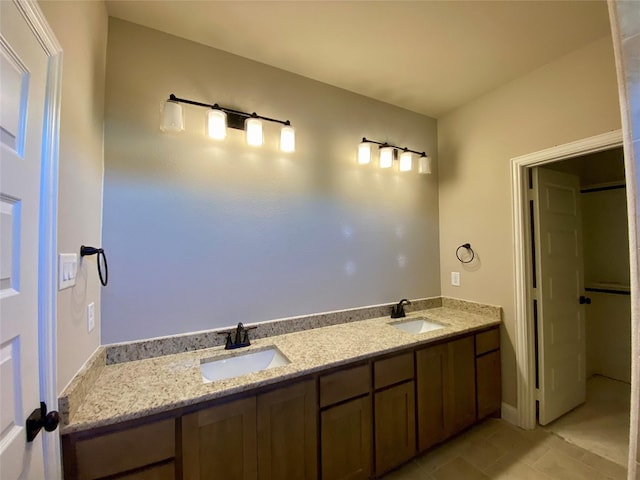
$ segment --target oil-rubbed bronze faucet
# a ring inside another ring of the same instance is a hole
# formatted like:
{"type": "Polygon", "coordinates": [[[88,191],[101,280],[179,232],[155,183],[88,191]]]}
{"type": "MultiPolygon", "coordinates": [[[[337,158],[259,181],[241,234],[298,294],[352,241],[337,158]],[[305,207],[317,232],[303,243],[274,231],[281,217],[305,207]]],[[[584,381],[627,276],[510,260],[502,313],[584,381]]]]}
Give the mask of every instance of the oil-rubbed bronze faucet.
{"type": "Polygon", "coordinates": [[[404,309],[405,304],[409,305],[412,303],[407,299],[402,299],[398,304],[392,307],[391,318],[402,318],[406,316],[404,309]]]}
{"type": "Polygon", "coordinates": [[[240,321],[235,330],[235,334],[232,340],[232,335],[233,331],[218,332],[218,335],[226,335],[225,344],[225,349],[234,349],[249,346],[250,342],[248,335],[248,331],[258,327],[245,327],[240,321]]]}

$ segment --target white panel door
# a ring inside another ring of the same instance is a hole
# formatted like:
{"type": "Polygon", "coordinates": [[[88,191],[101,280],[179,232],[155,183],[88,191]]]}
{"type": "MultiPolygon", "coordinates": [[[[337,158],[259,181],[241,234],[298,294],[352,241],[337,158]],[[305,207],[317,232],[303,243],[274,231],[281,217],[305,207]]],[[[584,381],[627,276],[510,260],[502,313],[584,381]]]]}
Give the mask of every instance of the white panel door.
{"type": "Polygon", "coordinates": [[[43,462],[42,434],[29,444],[26,440],[25,422],[29,414],[40,405],[38,350],[38,298],[39,220],[43,122],[47,76],[48,57],[15,4],[10,1],[0,1],[0,300],[0,479],[12,480],[17,478],[44,479],[43,462]]]}
{"type": "Polygon", "coordinates": [[[576,176],[541,168],[534,168],[535,239],[537,258],[538,346],[539,399],[539,424],[545,425],[584,402],[586,393],[585,372],[585,341],[584,306],[580,304],[580,297],[584,292],[584,281],[579,180],[576,176]]]}

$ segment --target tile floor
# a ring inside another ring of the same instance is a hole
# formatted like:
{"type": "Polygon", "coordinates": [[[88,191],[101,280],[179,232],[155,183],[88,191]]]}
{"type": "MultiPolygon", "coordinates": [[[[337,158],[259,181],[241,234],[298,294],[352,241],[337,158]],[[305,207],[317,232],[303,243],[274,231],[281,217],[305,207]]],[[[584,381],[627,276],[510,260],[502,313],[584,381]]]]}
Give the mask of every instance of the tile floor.
{"type": "Polygon", "coordinates": [[[586,403],[543,428],[574,444],[626,467],[629,444],[630,398],[630,384],[596,375],[589,378],[587,382],[586,403]]]}
{"type": "Polygon", "coordinates": [[[626,469],[618,464],[577,446],[571,444],[554,434],[540,428],[530,431],[522,430],[502,420],[496,419],[488,419],[439,447],[412,461],[401,468],[384,476],[384,480],[469,480],[492,479],[525,480],[599,480],[604,479],[627,480],[626,469]]]}

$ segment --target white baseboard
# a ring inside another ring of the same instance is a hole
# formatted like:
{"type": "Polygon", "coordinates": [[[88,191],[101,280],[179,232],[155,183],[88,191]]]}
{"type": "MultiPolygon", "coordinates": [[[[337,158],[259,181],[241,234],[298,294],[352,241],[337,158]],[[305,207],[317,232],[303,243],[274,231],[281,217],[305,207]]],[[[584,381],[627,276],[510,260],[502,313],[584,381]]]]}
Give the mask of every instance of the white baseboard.
{"type": "Polygon", "coordinates": [[[509,404],[502,402],[501,407],[501,418],[506,421],[516,426],[519,426],[519,419],[518,412],[517,408],[512,406],[509,404]]]}

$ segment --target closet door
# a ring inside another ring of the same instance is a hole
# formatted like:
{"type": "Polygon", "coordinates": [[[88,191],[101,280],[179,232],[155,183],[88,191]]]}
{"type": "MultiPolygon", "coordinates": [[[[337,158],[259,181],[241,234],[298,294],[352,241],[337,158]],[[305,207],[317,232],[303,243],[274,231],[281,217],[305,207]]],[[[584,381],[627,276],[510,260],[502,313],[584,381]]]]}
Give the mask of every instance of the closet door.
{"type": "Polygon", "coordinates": [[[580,205],[580,184],[577,176],[540,168],[534,168],[534,212],[537,284],[538,322],[539,424],[545,425],[584,402],[586,398],[585,360],[586,348],[584,314],[584,270],[582,246],[582,225],[580,205]]]}

